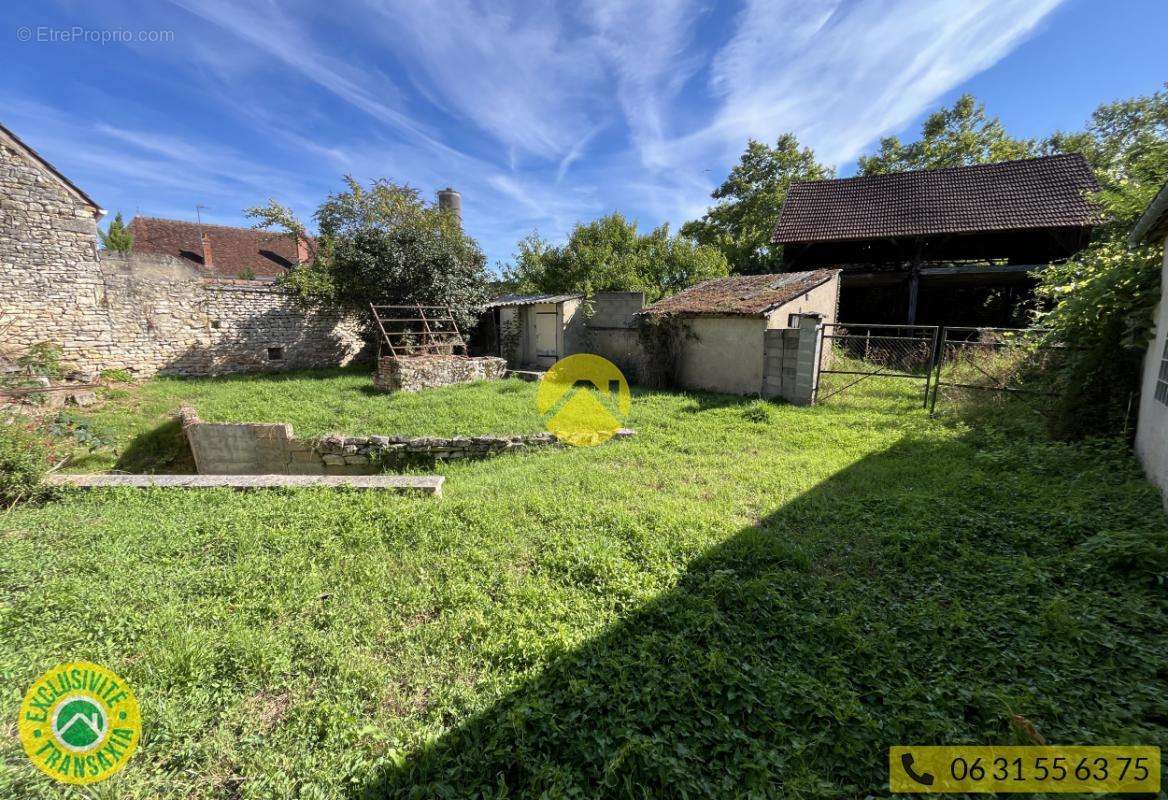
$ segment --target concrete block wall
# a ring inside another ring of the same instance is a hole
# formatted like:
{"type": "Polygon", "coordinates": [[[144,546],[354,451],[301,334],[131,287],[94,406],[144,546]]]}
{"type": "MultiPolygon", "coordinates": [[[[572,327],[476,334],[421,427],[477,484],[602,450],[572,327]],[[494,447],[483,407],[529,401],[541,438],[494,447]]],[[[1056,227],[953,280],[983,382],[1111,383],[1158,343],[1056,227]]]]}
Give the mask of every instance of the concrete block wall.
{"type": "Polygon", "coordinates": [[[780,398],[797,405],[812,405],[815,401],[815,391],[820,363],[821,333],[821,318],[816,315],[807,315],[802,317],[798,328],[770,329],[764,333],[764,371],[762,397],[769,399],[780,398]]]}

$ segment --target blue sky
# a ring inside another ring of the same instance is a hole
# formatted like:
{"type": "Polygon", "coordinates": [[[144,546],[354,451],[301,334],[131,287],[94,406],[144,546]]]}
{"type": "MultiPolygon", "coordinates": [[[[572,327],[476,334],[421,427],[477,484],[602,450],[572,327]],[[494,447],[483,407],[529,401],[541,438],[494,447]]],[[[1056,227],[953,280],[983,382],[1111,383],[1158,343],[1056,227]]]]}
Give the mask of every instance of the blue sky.
{"type": "Polygon", "coordinates": [[[247,225],[241,210],[276,197],[306,218],[347,172],[362,180],[383,176],[415,186],[428,197],[448,183],[463,193],[465,226],[480,241],[492,265],[510,257],[517,239],[535,229],[554,241],[562,239],[574,223],[619,209],[647,228],[697,217],[750,136],[770,141],[788,129],[846,175],[882,134],[912,135],[923,114],[965,91],[975,92],[1015,135],[1040,136],[1056,128],[1079,128],[1100,102],[1154,91],[1168,76],[1168,3],[1160,0],[748,0],[734,3],[596,0],[560,4],[514,1],[335,0],[331,2],[144,1],[7,4],[0,10],[0,119],[111,211],[193,220],[200,204],[204,221],[247,225]]]}

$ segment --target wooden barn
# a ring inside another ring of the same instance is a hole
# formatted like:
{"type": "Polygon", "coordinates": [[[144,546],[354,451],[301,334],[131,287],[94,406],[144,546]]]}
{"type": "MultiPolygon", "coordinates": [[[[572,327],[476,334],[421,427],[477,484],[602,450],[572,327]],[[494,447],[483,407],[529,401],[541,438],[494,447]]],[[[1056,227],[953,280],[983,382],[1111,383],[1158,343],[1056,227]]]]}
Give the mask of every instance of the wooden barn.
{"type": "Polygon", "coordinates": [[[1077,153],[989,164],[800,183],[791,186],[772,239],[783,246],[785,269],[796,271],[825,267],[842,268],[840,318],[847,321],[992,326],[1024,326],[1027,311],[1032,305],[1036,273],[1050,263],[1073,255],[1088,244],[1097,215],[1088,195],[1099,189],[1087,161],[1077,153]]]}

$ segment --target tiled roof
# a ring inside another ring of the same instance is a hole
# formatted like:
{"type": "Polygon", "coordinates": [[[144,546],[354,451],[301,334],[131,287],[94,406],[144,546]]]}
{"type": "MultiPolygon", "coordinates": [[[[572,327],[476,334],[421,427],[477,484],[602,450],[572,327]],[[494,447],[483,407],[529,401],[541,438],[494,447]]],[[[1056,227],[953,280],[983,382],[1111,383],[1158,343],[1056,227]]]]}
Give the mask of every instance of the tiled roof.
{"type": "Polygon", "coordinates": [[[1067,154],[1032,159],[873,176],[796,183],[790,188],[772,239],[777,243],[798,243],[941,234],[1092,226],[1098,215],[1086,196],[1099,188],[1088,164],[1080,154],[1067,154]]]}
{"type": "Polygon", "coordinates": [[[133,219],[128,227],[134,237],[133,252],[165,254],[184,259],[200,267],[204,267],[202,234],[207,233],[211,246],[212,260],[211,274],[233,279],[250,272],[258,278],[273,278],[281,276],[297,263],[297,244],[295,238],[287,233],[138,216],[133,219]]]}
{"type": "Polygon", "coordinates": [[[737,275],[709,280],[660,301],[640,313],[646,314],[710,315],[717,316],[759,316],[826,282],[838,273],[839,269],[823,269],[814,271],[755,275],[737,275]]]}
{"type": "Polygon", "coordinates": [[[485,304],[483,308],[490,308],[508,306],[517,306],[548,303],[558,303],[583,298],[583,294],[541,294],[529,295],[505,294],[492,299],[485,304]]]}

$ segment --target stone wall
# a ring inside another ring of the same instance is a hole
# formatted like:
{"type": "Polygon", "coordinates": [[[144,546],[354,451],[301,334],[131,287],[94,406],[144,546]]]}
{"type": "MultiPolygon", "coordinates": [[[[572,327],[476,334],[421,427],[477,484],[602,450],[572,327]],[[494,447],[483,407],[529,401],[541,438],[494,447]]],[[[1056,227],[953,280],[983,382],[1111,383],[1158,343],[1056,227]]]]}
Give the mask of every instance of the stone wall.
{"type": "Polygon", "coordinates": [[[385,356],[380,359],[374,378],[375,387],[383,391],[411,391],[477,381],[498,379],[502,377],[506,368],[506,359],[491,356],[479,357],[466,357],[449,355],[402,356],[385,356]]]}
{"type": "Polygon", "coordinates": [[[4,331],[3,349],[13,354],[41,341],[61,346],[65,366],[80,372],[96,373],[106,369],[125,369],[142,378],[156,373],[193,376],[249,371],[342,366],[358,357],[364,345],[360,323],[331,310],[303,311],[286,292],[269,283],[210,280],[189,263],[167,256],[123,257],[96,251],[96,211],[9,138],[0,136],[0,326],[4,331]]]}
{"type": "MultiPolygon", "coordinates": [[[[371,474],[389,469],[426,465],[437,461],[484,458],[505,453],[560,444],[551,433],[447,437],[349,436],[333,435],[315,438],[295,438],[291,425],[284,423],[203,423],[191,407],[185,406],[178,413],[200,474],[240,475],[245,474],[299,474],[316,475],[371,474]]],[[[615,434],[619,438],[635,435],[633,430],[621,429],[615,434]]]]}

